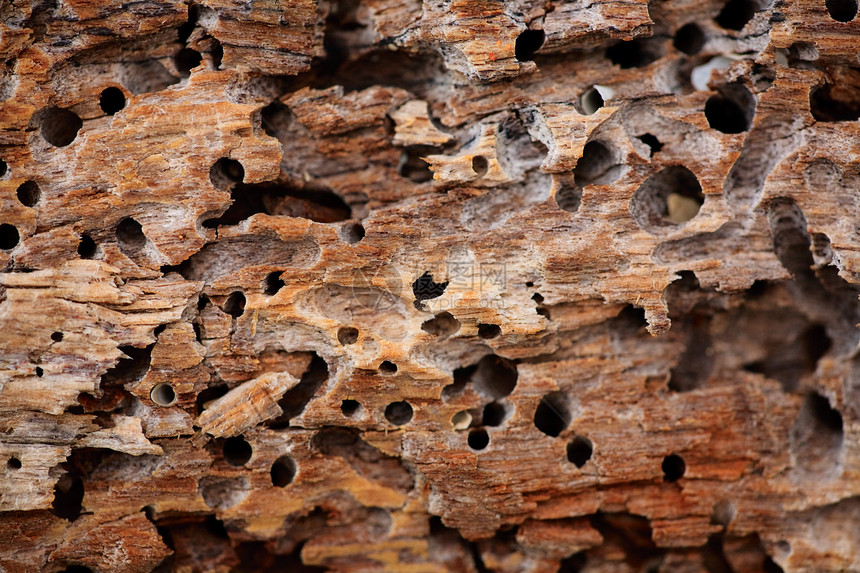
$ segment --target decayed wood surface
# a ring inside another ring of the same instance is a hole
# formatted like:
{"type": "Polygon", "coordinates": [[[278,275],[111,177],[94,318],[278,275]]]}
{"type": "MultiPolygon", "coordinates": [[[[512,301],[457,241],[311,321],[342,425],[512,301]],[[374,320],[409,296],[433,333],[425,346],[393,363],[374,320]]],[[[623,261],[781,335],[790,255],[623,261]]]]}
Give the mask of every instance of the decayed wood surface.
{"type": "Polygon", "coordinates": [[[860,428],[858,150],[860,20],[856,0],[580,1],[255,0],[11,1],[0,4],[0,336],[0,571],[100,571],[683,572],[860,571],[860,428]]]}

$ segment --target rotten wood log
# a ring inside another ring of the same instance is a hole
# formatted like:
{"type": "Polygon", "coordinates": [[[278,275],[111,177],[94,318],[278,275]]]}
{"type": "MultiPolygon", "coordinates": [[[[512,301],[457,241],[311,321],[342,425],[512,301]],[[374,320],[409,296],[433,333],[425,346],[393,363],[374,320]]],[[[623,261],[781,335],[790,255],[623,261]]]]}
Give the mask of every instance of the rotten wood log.
{"type": "Polygon", "coordinates": [[[556,1],[280,0],[7,1],[0,4],[0,544],[0,572],[98,571],[683,572],[860,571],[860,303],[858,4],[856,0],[556,1]]]}

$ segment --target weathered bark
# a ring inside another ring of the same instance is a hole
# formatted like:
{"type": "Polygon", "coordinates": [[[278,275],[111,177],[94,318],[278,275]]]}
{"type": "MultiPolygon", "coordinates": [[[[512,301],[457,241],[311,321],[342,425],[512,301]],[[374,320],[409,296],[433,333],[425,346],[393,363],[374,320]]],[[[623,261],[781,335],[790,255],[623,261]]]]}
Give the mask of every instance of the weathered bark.
{"type": "Polygon", "coordinates": [[[860,571],[860,424],[858,158],[860,87],[857,0],[584,2],[367,0],[363,2],[297,0],[10,1],[0,6],[0,414],[0,570],[187,571],[761,571],[860,571]]]}

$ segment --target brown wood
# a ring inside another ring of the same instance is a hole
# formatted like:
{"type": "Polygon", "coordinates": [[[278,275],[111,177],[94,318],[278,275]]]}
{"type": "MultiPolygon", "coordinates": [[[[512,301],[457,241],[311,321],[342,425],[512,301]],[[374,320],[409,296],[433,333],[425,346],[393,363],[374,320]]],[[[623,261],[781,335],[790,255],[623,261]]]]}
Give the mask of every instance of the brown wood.
{"type": "Polygon", "coordinates": [[[100,571],[683,572],[860,571],[860,425],[858,159],[860,90],[857,0],[584,2],[224,0],[7,1],[0,6],[0,284],[0,571],[100,571]]]}

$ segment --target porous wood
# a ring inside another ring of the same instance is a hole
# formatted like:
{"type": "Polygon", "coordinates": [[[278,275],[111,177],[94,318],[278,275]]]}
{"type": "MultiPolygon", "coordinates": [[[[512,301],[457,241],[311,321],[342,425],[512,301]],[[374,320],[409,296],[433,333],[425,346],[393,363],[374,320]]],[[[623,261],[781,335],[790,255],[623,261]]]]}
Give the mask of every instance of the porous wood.
{"type": "Polygon", "coordinates": [[[0,3],[0,348],[0,571],[98,571],[683,572],[860,571],[860,307],[859,88],[857,0],[599,0],[589,2],[363,0],[142,0],[13,0],[0,3]]]}

